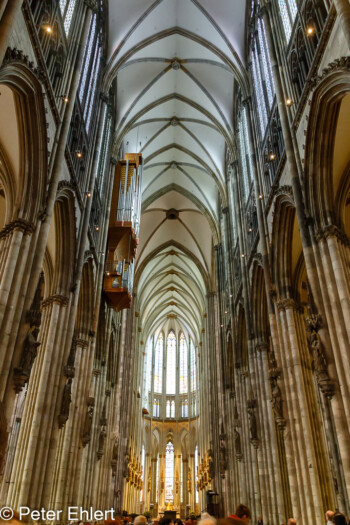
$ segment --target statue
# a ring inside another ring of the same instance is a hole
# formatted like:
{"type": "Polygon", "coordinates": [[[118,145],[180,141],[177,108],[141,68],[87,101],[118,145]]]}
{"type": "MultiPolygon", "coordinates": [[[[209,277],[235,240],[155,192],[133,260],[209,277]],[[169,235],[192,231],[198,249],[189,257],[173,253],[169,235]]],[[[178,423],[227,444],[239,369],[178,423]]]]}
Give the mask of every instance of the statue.
{"type": "Polygon", "coordinates": [[[275,380],[273,384],[272,393],[272,403],[273,409],[276,419],[283,419],[283,409],[282,402],[283,404],[281,390],[276,380],[275,380]]]}
{"type": "Polygon", "coordinates": [[[98,450],[97,454],[99,458],[102,457],[104,450],[104,444],[106,436],[106,431],[104,427],[102,427],[100,431],[99,438],[98,450]]]}
{"type": "Polygon", "coordinates": [[[311,333],[310,344],[313,360],[313,364],[316,374],[318,380],[328,379],[327,364],[324,353],[321,347],[321,343],[317,332],[315,330],[311,333]]]}
{"type": "Polygon", "coordinates": [[[123,477],[126,478],[128,477],[129,465],[129,461],[130,457],[128,451],[128,449],[125,453],[124,460],[123,473],[123,477]]]}
{"type": "Polygon", "coordinates": [[[219,449],[220,457],[220,473],[222,478],[226,477],[225,476],[225,472],[227,469],[227,455],[225,437],[227,437],[223,434],[221,434],[220,437],[220,445],[219,449]]]}
{"type": "Polygon", "coordinates": [[[210,443],[210,448],[208,452],[208,466],[209,476],[211,480],[214,479],[215,475],[215,469],[213,452],[212,447],[212,443],[210,443]]]}
{"type": "Polygon", "coordinates": [[[189,467],[188,472],[187,487],[188,493],[191,493],[192,489],[192,481],[191,470],[189,467]]]}
{"type": "Polygon", "coordinates": [[[119,438],[116,436],[115,436],[113,445],[112,454],[112,460],[117,461],[118,456],[119,442],[119,438]]]}
{"type": "Polygon", "coordinates": [[[250,422],[250,432],[251,440],[254,441],[258,441],[257,422],[255,413],[254,408],[249,408],[248,411],[250,422]]]}
{"type": "Polygon", "coordinates": [[[235,427],[234,433],[235,445],[235,452],[236,456],[238,459],[242,457],[241,438],[239,433],[235,427]]]}
{"type": "Polygon", "coordinates": [[[82,434],[82,438],[83,446],[90,442],[91,436],[92,421],[93,417],[93,413],[94,409],[92,405],[89,405],[87,411],[85,420],[82,434]]]}
{"type": "Polygon", "coordinates": [[[69,416],[69,412],[71,401],[71,394],[72,380],[70,377],[64,387],[63,392],[61,407],[61,414],[69,416]]]}
{"type": "Polygon", "coordinates": [[[20,367],[19,367],[22,371],[22,373],[29,377],[31,370],[33,364],[37,354],[37,349],[41,343],[37,341],[37,337],[39,330],[37,326],[31,326],[25,338],[23,345],[22,355],[21,356],[20,367]]]}

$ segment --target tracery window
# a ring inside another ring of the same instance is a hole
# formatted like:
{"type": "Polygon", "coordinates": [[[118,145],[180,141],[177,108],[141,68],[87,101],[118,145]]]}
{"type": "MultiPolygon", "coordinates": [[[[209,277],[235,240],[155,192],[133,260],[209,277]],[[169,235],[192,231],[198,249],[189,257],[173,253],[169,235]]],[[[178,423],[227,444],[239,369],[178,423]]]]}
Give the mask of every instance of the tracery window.
{"type": "Polygon", "coordinates": [[[181,417],[184,418],[188,418],[188,400],[186,399],[182,401],[181,406],[181,417]]]}
{"type": "Polygon", "coordinates": [[[268,53],[265,25],[263,19],[259,18],[258,21],[258,37],[260,49],[261,57],[267,94],[269,108],[271,108],[273,101],[275,90],[270,59],[268,53]]]}
{"type": "Polygon", "coordinates": [[[85,47],[82,72],[79,89],[79,99],[83,112],[86,129],[88,131],[90,126],[96,95],[97,86],[99,79],[99,74],[101,62],[101,51],[98,34],[97,33],[97,14],[95,13],[92,18],[90,27],[89,36],[85,47]]]}
{"type": "Polygon", "coordinates": [[[195,349],[192,340],[190,340],[190,351],[191,371],[191,391],[192,393],[196,391],[197,387],[196,380],[196,368],[195,349]]]}
{"type": "Polygon", "coordinates": [[[286,38],[287,42],[289,42],[291,35],[293,26],[298,10],[296,0],[278,0],[279,7],[282,20],[282,23],[286,38]]]}
{"type": "MultiPolygon", "coordinates": [[[[100,196],[102,196],[104,192],[105,181],[107,180],[109,167],[109,154],[112,135],[111,131],[112,123],[112,115],[107,110],[104,125],[103,137],[102,141],[99,160],[97,176],[97,185],[99,192],[100,196]]],[[[151,375],[151,371],[149,370],[149,371],[151,375]]]]}
{"type": "Polygon", "coordinates": [[[162,382],[163,360],[163,349],[164,343],[163,334],[161,333],[158,338],[156,347],[155,352],[155,358],[154,381],[154,392],[158,393],[162,393],[162,382]]]}
{"type": "Polygon", "coordinates": [[[166,366],[167,364],[166,381],[166,393],[175,395],[176,391],[176,337],[174,332],[170,330],[167,340],[167,361],[166,366]]]}
{"type": "Polygon", "coordinates": [[[166,446],[165,469],[165,503],[173,502],[174,496],[174,447],[173,443],[169,441],[166,446]]]}
{"type": "Polygon", "coordinates": [[[183,333],[181,333],[180,338],[180,383],[179,388],[180,394],[186,394],[188,391],[188,355],[186,341],[183,333]]]}
{"type": "Polygon", "coordinates": [[[191,337],[186,338],[185,333],[181,331],[178,336],[172,328],[166,335],[162,332],[148,339],[144,360],[143,377],[143,391],[142,395],[143,405],[154,417],[171,418],[187,418],[196,414],[193,401],[197,394],[197,373],[196,350],[191,337]]]}
{"type": "Polygon", "coordinates": [[[247,119],[246,108],[244,107],[242,111],[239,127],[239,144],[241,160],[242,171],[243,177],[243,186],[245,199],[248,199],[253,176],[252,165],[248,135],[248,124],[247,119]]]}
{"type": "Polygon", "coordinates": [[[153,417],[159,418],[160,416],[160,400],[158,399],[154,399],[153,404],[153,417]]]}
{"type": "Polygon", "coordinates": [[[200,502],[199,501],[199,497],[197,483],[198,480],[197,477],[199,463],[198,452],[198,444],[195,449],[195,462],[194,460],[195,466],[195,493],[196,503],[200,502]]]}
{"type": "Polygon", "coordinates": [[[166,403],[166,417],[169,418],[175,418],[175,400],[167,400],[166,403]]]}
{"type": "Polygon", "coordinates": [[[268,115],[272,107],[275,93],[275,88],[273,78],[270,58],[268,50],[264,19],[258,18],[256,24],[256,29],[255,38],[252,45],[251,56],[251,64],[252,80],[255,93],[255,99],[258,115],[261,138],[265,137],[264,136],[268,121],[268,115]]]}
{"type": "Polygon", "coordinates": [[[62,16],[65,33],[68,38],[74,11],[76,4],[76,0],[60,0],[59,4],[60,8],[60,11],[62,16]]]}
{"type": "MultiPolygon", "coordinates": [[[[145,447],[143,443],[142,447],[141,460],[142,474],[142,478],[143,486],[144,488],[145,478],[145,447]]],[[[140,502],[142,502],[143,498],[143,487],[140,492],[140,502]]]]}

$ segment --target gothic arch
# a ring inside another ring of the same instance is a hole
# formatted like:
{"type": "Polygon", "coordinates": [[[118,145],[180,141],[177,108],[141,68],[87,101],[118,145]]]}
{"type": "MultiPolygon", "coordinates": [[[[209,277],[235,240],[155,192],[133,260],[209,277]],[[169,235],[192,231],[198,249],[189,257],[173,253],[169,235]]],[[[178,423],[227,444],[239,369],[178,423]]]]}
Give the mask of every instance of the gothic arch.
{"type": "Polygon", "coordinates": [[[272,275],[272,279],[276,287],[278,292],[281,297],[291,297],[291,283],[293,270],[292,267],[292,249],[295,231],[297,223],[295,208],[288,196],[281,195],[276,199],[274,211],[274,217],[272,229],[272,275]]]}
{"type": "Polygon", "coordinates": [[[256,260],[253,265],[252,278],[252,305],[254,305],[253,312],[253,328],[256,339],[260,342],[268,342],[269,334],[269,325],[267,307],[267,302],[263,269],[261,265],[256,260]]]}
{"type": "Polygon", "coordinates": [[[94,300],[93,302],[95,284],[94,283],[93,267],[92,258],[90,257],[84,265],[82,272],[82,277],[79,296],[76,323],[76,334],[78,338],[86,339],[88,338],[89,330],[93,316],[94,306],[94,300]]]}
{"type": "Polygon", "coordinates": [[[0,85],[5,86],[14,98],[18,131],[18,142],[19,158],[17,175],[12,165],[12,180],[7,180],[7,187],[12,187],[12,195],[9,201],[13,203],[8,215],[12,221],[17,215],[30,222],[34,222],[38,213],[42,210],[47,180],[47,137],[45,111],[42,86],[39,80],[38,73],[23,54],[14,50],[10,50],[6,59],[7,63],[0,69],[0,85]]]}
{"type": "Polygon", "coordinates": [[[235,366],[243,369],[247,368],[248,364],[248,340],[247,336],[246,315],[245,311],[242,305],[240,303],[238,308],[237,325],[237,336],[236,347],[237,349],[235,357],[235,366]]]}
{"type": "Polygon", "coordinates": [[[75,260],[74,259],[76,240],[76,222],[74,201],[74,197],[71,191],[60,192],[55,205],[53,219],[55,222],[55,244],[56,254],[54,268],[54,274],[52,292],[56,294],[68,295],[71,289],[73,282],[73,276],[75,260]]]}
{"type": "Polygon", "coordinates": [[[339,210],[339,189],[344,183],[343,177],[348,178],[348,168],[350,160],[349,148],[345,145],[349,143],[350,136],[347,124],[344,125],[341,131],[341,137],[345,144],[344,151],[348,157],[343,159],[343,167],[347,165],[347,170],[341,168],[341,173],[337,173],[339,169],[339,159],[336,150],[336,143],[340,138],[338,134],[343,110],[348,114],[350,105],[350,72],[345,67],[347,58],[331,64],[324,79],[320,80],[313,94],[309,116],[307,136],[305,150],[305,172],[306,202],[310,213],[314,217],[317,229],[321,229],[326,226],[334,224],[341,226],[341,216],[342,210],[339,210]]]}

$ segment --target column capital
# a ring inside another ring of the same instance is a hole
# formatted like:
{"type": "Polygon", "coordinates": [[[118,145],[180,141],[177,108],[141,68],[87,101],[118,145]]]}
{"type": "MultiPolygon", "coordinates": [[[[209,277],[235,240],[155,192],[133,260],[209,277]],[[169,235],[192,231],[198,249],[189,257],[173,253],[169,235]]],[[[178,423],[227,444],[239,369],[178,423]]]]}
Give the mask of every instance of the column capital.
{"type": "Polygon", "coordinates": [[[57,304],[61,306],[67,306],[69,302],[69,297],[57,294],[56,294],[48,297],[42,302],[42,308],[44,308],[52,304],[57,304]]]}
{"type": "Polygon", "coordinates": [[[98,4],[97,0],[84,0],[85,5],[94,12],[97,12],[98,10],[98,4]]]}

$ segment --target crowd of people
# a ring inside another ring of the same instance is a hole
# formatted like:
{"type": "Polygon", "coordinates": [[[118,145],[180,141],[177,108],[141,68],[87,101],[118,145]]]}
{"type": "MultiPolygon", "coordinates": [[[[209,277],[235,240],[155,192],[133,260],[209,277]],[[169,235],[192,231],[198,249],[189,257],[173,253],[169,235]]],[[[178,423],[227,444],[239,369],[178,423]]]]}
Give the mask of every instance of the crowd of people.
{"type": "MultiPolygon", "coordinates": [[[[250,510],[246,505],[240,504],[236,509],[235,514],[232,514],[225,518],[217,519],[207,513],[203,513],[195,525],[253,525],[250,510]]],[[[348,517],[342,513],[328,510],[325,515],[325,525],[350,525],[350,521],[348,517]]],[[[153,521],[153,525],[188,525],[188,523],[184,522],[180,519],[173,520],[167,517],[164,517],[153,521]]],[[[147,525],[148,521],[146,517],[142,515],[135,517],[133,525],[147,525]]],[[[289,518],[287,522],[281,525],[298,525],[297,521],[293,518],[289,518]]],[[[264,525],[263,517],[259,516],[256,525],[264,525]]]]}

